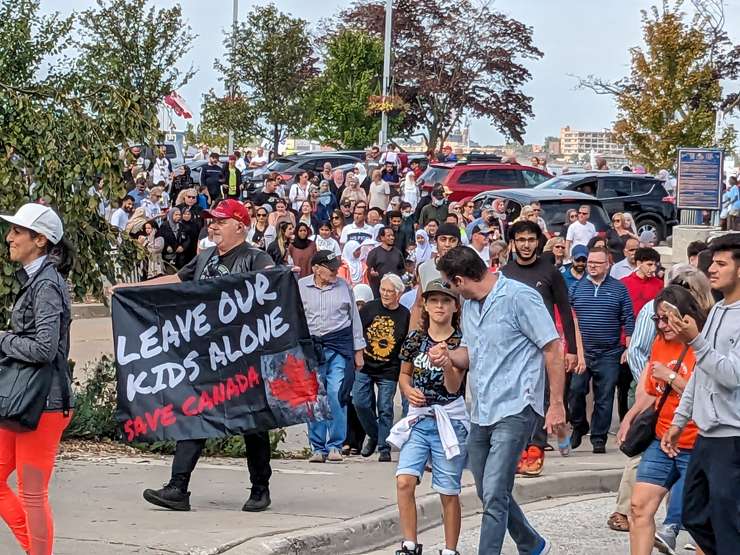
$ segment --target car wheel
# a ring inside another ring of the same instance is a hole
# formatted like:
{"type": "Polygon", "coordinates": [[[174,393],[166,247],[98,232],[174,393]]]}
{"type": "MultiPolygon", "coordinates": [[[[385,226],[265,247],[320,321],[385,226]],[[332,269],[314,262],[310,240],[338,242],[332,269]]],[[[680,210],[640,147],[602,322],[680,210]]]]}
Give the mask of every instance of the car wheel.
{"type": "Polygon", "coordinates": [[[661,242],[664,238],[662,230],[662,226],[659,221],[652,218],[643,218],[638,220],[636,224],[637,228],[637,232],[638,238],[644,231],[652,231],[656,235],[658,242],[661,242]]]}

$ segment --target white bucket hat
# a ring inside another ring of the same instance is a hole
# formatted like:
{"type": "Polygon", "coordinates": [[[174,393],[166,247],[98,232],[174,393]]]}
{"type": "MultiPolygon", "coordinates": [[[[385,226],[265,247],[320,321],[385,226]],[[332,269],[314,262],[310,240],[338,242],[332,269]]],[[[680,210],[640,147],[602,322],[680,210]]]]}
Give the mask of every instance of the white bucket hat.
{"type": "Polygon", "coordinates": [[[53,244],[58,244],[61,240],[63,236],[63,225],[61,220],[57,214],[49,207],[36,203],[27,203],[20,207],[15,215],[0,215],[0,218],[12,224],[32,230],[44,236],[53,244]]]}

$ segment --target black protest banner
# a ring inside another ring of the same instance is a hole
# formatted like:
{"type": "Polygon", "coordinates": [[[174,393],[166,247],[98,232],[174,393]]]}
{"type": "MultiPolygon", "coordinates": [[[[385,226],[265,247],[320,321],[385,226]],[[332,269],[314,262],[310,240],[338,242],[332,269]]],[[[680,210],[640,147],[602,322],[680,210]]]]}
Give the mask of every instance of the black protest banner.
{"type": "Polygon", "coordinates": [[[117,418],[128,441],[176,440],[218,437],[252,431],[261,431],[330,417],[326,394],[317,373],[318,368],[296,281],[288,269],[269,270],[170,285],[117,289],[113,297],[112,314],[117,371],[117,418]]]}

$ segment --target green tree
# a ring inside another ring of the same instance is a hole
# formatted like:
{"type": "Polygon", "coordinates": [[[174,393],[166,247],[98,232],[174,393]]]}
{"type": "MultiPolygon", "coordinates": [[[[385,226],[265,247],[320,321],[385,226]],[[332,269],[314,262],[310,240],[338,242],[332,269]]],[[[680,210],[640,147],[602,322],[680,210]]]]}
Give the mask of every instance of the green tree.
{"type": "MultiPolygon", "coordinates": [[[[692,18],[681,10],[682,2],[669,3],[665,0],[660,9],[654,6],[648,11],[642,11],[642,22],[644,46],[631,48],[631,71],[629,76],[615,82],[590,77],[581,81],[581,85],[600,93],[614,96],[618,109],[614,130],[617,141],[625,145],[628,157],[653,172],[675,166],[678,147],[708,147],[714,145],[715,121],[716,112],[725,102],[720,85],[721,79],[737,79],[739,70],[740,48],[733,47],[723,30],[707,24],[701,12],[692,18]]],[[[734,128],[729,127],[720,138],[719,145],[731,150],[735,140],[734,128]]]]}
{"type": "Polygon", "coordinates": [[[356,31],[346,29],[328,38],[326,45],[325,68],[321,75],[315,79],[315,109],[310,130],[311,135],[323,143],[337,148],[356,149],[363,148],[376,142],[380,129],[380,116],[368,113],[368,97],[380,94],[383,59],[383,46],[380,40],[362,31],[356,31]]]}
{"type": "Polygon", "coordinates": [[[254,115],[245,97],[226,95],[222,97],[217,95],[211,88],[208,93],[203,95],[203,102],[201,106],[201,121],[199,129],[203,141],[210,145],[227,147],[228,143],[229,130],[234,132],[234,140],[236,145],[248,145],[256,131],[254,115]]]}
{"type": "MultiPolygon", "coordinates": [[[[166,78],[158,86],[151,78],[157,71],[154,55],[168,59],[168,45],[156,42],[156,51],[141,33],[138,41],[126,42],[126,53],[120,52],[121,44],[89,33],[84,20],[94,21],[94,15],[87,11],[82,17],[80,27],[74,28],[75,14],[65,20],[57,15],[40,16],[38,0],[1,0],[0,6],[0,96],[0,213],[12,213],[24,202],[42,199],[57,210],[65,225],[65,235],[77,249],[77,260],[69,279],[77,296],[102,293],[102,276],[114,282],[129,273],[136,260],[136,249],[130,240],[118,241],[117,236],[98,213],[98,200],[87,190],[102,181],[101,196],[110,199],[118,199],[125,191],[122,179],[123,163],[120,148],[132,139],[154,140],[157,132],[156,107],[162,90],[171,90],[166,78]],[[93,51],[113,64],[128,57],[140,61],[140,72],[149,75],[146,88],[119,78],[104,64],[91,65],[87,57],[93,51]],[[78,50],[73,58],[68,49],[74,36],[82,36],[84,41],[75,43],[78,50]]],[[[0,258],[3,262],[0,278],[0,308],[6,315],[13,299],[14,281],[5,243],[0,241],[0,258]]],[[[170,27],[172,17],[180,18],[175,11],[156,18],[153,35],[158,36],[170,27]]],[[[127,5],[112,2],[99,4],[101,19],[105,20],[105,6],[134,9],[127,5]]]]}
{"type": "MultiPolygon", "coordinates": [[[[239,23],[233,31],[228,34],[224,42],[227,53],[225,62],[216,61],[215,66],[221,73],[231,97],[242,100],[249,106],[253,118],[255,135],[271,140],[275,148],[287,135],[303,131],[307,125],[312,111],[310,101],[310,79],[317,74],[316,59],[306,21],[282,13],[272,4],[265,6],[256,6],[249,15],[247,21],[239,23]]],[[[243,117],[251,117],[246,112],[243,117]]]]}

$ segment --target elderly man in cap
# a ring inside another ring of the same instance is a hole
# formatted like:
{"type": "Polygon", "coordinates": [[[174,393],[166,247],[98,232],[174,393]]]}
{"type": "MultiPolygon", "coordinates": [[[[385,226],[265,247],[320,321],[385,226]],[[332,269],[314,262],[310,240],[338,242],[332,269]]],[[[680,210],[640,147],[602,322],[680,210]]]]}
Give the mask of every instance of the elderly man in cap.
{"type": "Polygon", "coordinates": [[[320,250],[310,259],[313,274],[300,279],[298,283],[309,329],[319,352],[320,363],[319,372],[326,389],[332,416],[331,420],[308,423],[309,440],[312,452],[309,462],[315,463],[332,462],[341,462],[343,458],[341,452],[346,433],[347,423],[346,405],[349,401],[354,381],[355,370],[364,366],[363,351],[366,346],[360,317],[351,286],[337,275],[340,264],[339,257],[329,250],[320,250]]]}
{"type": "MultiPolygon", "coordinates": [[[[273,261],[266,253],[246,244],[246,236],[250,223],[249,215],[245,207],[237,200],[227,199],[218,204],[216,208],[203,213],[204,218],[209,218],[209,231],[215,246],[203,250],[176,274],[134,284],[121,284],[116,287],[137,287],[176,283],[193,280],[210,279],[230,274],[263,270],[273,266],[273,261]]],[[[206,438],[178,441],[173,461],[171,479],[163,488],[157,490],[149,489],[144,490],[144,498],[152,504],[172,510],[190,511],[190,492],[187,491],[191,476],[206,442],[206,438]]],[[[270,457],[271,450],[268,432],[244,433],[248,469],[252,486],[251,494],[241,510],[252,512],[265,510],[270,504],[269,481],[271,476],[270,457]]]]}

